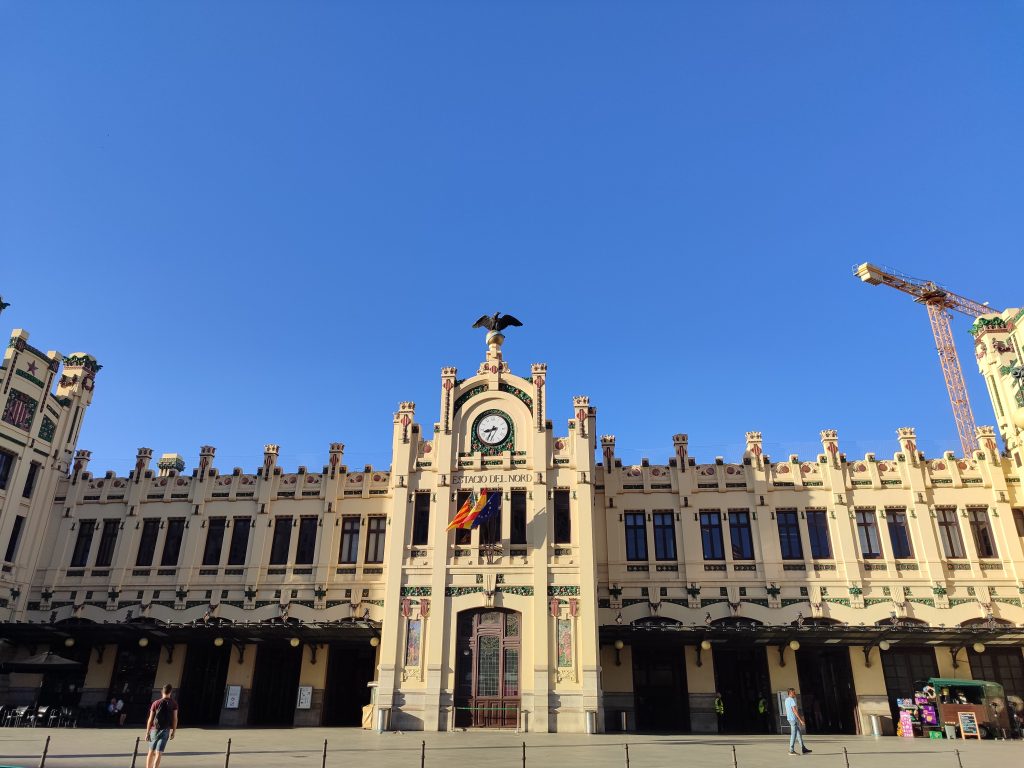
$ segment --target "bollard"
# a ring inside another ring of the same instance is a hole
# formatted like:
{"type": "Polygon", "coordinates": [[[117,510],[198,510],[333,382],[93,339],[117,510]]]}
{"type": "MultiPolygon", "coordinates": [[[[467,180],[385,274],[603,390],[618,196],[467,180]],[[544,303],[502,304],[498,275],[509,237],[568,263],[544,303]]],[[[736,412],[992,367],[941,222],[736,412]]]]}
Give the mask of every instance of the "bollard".
{"type": "Polygon", "coordinates": [[[626,768],[629,768],[630,764],[629,751],[628,743],[626,744],[625,745],[625,762],[626,768]]]}
{"type": "Polygon", "coordinates": [[[736,749],[735,745],[732,745],[733,768],[737,768],[738,765],[737,760],[736,749]]]}
{"type": "Polygon", "coordinates": [[[43,752],[40,759],[39,768],[44,768],[50,742],[51,737],[48,735],[45,743],[43,752]]]}
{"type": "Polygon", "coordinates": [[[225,768],[228,768],[229,764],[231,748],[231,739],[229,738],[227,742],[227,746],[225,760],[225,768]]]}
{"type": "Polygon", "coordinates": [[[523,768],[526,768],[526,743],[522,741],[522,764],[523,768]]]}
{"type": "Polygon", "coordinates": [[[425,739],[421,743],[421,768],[424,768],[425,764],[425,739]]]}
{"type": "Polygon", "coordinates": [[[850,764],[849,762],[847,749],[844,745],[843,750],[845,764],[845,768],[850,768],[850,764]]]}
{"type": "Polygon", "coordinates": [[[960,753],[959,749],[956,749],[955,752],[958,762],[959,768],[963,768],[962,759],[961,761],[960,753]]]}
{"type": "Polygon", "coordinates": [[[324,742],[322,762],[322,768],[326,768],[327,748],[327,739],[325,739],[324,742]]]}
{"type": "Polygon", "coordinates": [[[138,748],[140,740],[140,737],[136,737],[135,744],[133,752],[131,765],[130,768],[136,768],[136,764],[138,753],[138,748]]]}

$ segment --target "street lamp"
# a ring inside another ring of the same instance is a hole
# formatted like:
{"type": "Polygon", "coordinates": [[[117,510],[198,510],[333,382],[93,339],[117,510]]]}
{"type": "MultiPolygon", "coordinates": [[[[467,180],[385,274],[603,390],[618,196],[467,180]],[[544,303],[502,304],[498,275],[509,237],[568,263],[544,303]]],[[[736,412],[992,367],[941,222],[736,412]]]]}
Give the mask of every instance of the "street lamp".
{"type": "Polygon", "coordinates": [[[369,642],[371,646],[375,648],[379,646],[380,642],[380,638],[376,637],[378,636],[375,636],[371,637],[369,642]]]}
{"type": "Polygon", "coordinates": [[[624,642],[620,639],[614,642],[615,653],[616,657],[616,665],[621,666],[621,660],[620,653],[624,646],[624,642]]]}

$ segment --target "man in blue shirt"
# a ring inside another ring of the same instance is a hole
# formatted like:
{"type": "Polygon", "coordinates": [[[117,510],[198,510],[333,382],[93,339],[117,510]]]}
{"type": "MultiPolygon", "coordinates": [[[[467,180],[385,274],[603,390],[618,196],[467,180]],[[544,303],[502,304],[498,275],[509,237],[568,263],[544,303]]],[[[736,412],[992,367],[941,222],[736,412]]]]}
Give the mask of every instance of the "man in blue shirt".
{"type": "Polygon", "coordinates": [[[784,702],[784,709],[790,728],[790,745],[789,754],[793,755],[798,754],[795,750],[796,741],[799,740],[802,752],[802,754],[808,754],[813,751],[805,747],[802,735],[805,726],[805,722],[799,712],[796,697],[796,692],[794,688],[789,688],[787,697],[784,702]]]}

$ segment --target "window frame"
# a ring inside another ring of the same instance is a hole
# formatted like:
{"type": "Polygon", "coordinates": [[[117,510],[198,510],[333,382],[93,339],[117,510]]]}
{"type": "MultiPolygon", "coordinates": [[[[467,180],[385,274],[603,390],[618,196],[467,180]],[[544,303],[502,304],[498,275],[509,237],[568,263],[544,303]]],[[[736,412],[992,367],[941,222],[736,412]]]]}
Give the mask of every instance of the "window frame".
{"type": "Polygon", "coordinates": [[[166,568],[177,567],[180,561],[182,545],[185,537],[185,518],[169,518],[166,522],[166,532],[164,538],[164,545],[161,553],[160,566],[166,568]],[[173,559],[170,555],[173,546],[173,559]]]}
{"type": "Polygon", "coordinates": [[[972,536],[979,559],[998,559],[998,549],[995,538],[995,533],[992,525],[987,507],[969,507],[967,510],[972,536]],[[987,554],[982,554],[981,539],[978,532],[985,533],[987,549],[987,554]]]}
{"type": "Polygon", "coordinates": [[[244,566],[248,559],[248,551],[252,528],[252,519],[247,516],[236,516],[231,519],[232,534],[229,542],[226,566],[244,566]],[[240,560],[238,557],[239,549],[241,554],[240,560]]]}
{"type": "Polygon", "coordinates": [[[646,512],[637,510],[627,510],[623,515],[626,560],[633,562],[644,562],[649,560],[646,530],[646,512]]]}
{"type": "Polygon", "coordinates": [[[730,550],[733,561],[753,561],[755,557],[751,512],[745,509],[728,510],[728,519],[730,538],[730,550]]]}
{"type": "Polygon", "coordinates": [[[358,564],[361,522],[361,517],[357,515],[343,515],[341,529],[341,539],[338,564],[352,565],[358,564]]]}
{"type": "Polygon", "coordinates": [[[832,546],[829,519],[827,510],[815,509],[805,511],[805,521],[807,525],[810,553],[812,559],[833,559],[834,555],[832,546]],[[821,543],[822,534],[824,538],[824,543],[827,554],[818,554],[817,549],[821,543]]]}
{"type": "Polygon", "coordinates": [[[319,518],[314,515],[304,515],[299,518],[298,532],[295,555],[293,562],[297,565],[310,565],[314,563],[316,555],[317,532],[319,527],[319,518]]]}
{"type": "Polygon", "coordinates": [[[554,489],[552,503],[554,544],[572,544],[572,527],[570,493],[569,489],[554,489]]]}
{"type": "Polygon", "coordinates": [[[675,535],[675,513],[669,510],[655,510],[652,514],[652,529],[654,541],[655,557],[656,561],[677,561],[678,557],[675,535]]]}
{"type": "Polygon", "coordinates": [[[291,545],[291,533],[294,522],[294,515],[279,515],[275,517],[268,560],[268,565],[275,566],[288,565],[291,545]]]}
{"type": "Polygon", "coordinates": [[[107,568],[111,566],[116,548],[121,521],[117,519],[108,518],[103,520],[103,525],[100,532],[100,541],[97,549],[97,553],[94,567],[99,568],[107,568]]]}
{"type": "Polygon", "coordinates": [[[227,521],[226,517],[212,517],[207,520],[207,534],[204,546],[201,562],[203,566],[219,566],[221,557],[223,552],[224,534],[226,530],[227,521]],[[219,542],[213,539],[219,534],[219,542]]]}
{"type": "Polygon", "coordinates": [[[886,509],[886,521],[893,558],[899,560],[914,559],[914,550],[913,541],[909,527],[909,518],[905,508],[886,509]]]}
{"type": "Polygon", "coordinates": [[[417,492],[414,496],[414,501],[411,542],[411,546],[426,546],[429,542],[431,503],[431,496],[429,492],[417,492]]]}
{"type": "Polygon", "coordinates": [[[877,560],[883,558],[880,532],[878,524],[877,511],[872,509],[855,510],[855,518],[858,536],[858,541],[861,557],[865,559],[877,560]],[[871,551],[872,534],[877,551],[871,551]]]}
{"type": "Polygon", "coordinates": [[[799,522],[798,510],[788,508],[775,510],[780,546],[780,552],[783,560],[804,560],[803,546],[799,522]],[[794,543],[796,549],[794,554],[792,550],[794,543]]]}
{"type": "Polygon", "coordinates": [[[948,560],[957,560],[966,559],[967,551],[956,507],[938,507],[936,511],[936,522],[944,556],[948,560]],[[955,543],[952,538],[951,533],[955,533],[955,543]],[[951,549],[958,550],[959,554],[950,551],[951,549]]]}
{"type": "Polygon", "coordinates": [[[140,568],[145,568],[152,567],[155,555],[161,527],[161,521],[157,518],[144,518],[142,522],[142,528],[140,533],[139,544],[135,561],[135,567],[140,568]],[[146,550],[148,546],[148,554],[145,558],[146,550]]]}
{"type": "Polygon", "coordinates": [[[701,510],[699,514],[703,559],[707,561],[726,561],[722,527],[722,514],[720,510],[701,510]],[[711,546],[711,552],[709,555],[709,543],[711,546]]]}
{"type": "Polygon", "coordinates": [[[364,563],[369,564],[380,564],[384,562],[386,539],[387,520],[385,515],[367,515],[367,532],[364,563]],[[373,546],[374,557],[371,558],[371,542],[373,546]]]}
{"type": "Polygon", "coordinates": [[[85,568],[88,563],[97,522],[95,519],[78,520],[78,530],[75,543],[72,554],[70,568],[85,568]]]}

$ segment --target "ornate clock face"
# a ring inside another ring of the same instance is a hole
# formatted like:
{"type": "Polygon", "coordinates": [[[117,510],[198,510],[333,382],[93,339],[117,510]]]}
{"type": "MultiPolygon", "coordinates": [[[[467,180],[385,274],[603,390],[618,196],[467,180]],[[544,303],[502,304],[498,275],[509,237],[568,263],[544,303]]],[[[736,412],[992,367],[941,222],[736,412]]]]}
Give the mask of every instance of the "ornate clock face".
{"type": "Polygon", "coordinates": [[[481,442],[486,445],[491,446],[499,444],[503,442],[509,434],[510,426],[508,419],[502,414],[496,413],[492,413],[485,416],[479,420],[476,426],[476,435],[481,442]]]}

